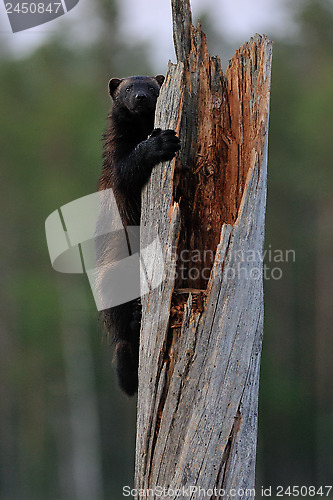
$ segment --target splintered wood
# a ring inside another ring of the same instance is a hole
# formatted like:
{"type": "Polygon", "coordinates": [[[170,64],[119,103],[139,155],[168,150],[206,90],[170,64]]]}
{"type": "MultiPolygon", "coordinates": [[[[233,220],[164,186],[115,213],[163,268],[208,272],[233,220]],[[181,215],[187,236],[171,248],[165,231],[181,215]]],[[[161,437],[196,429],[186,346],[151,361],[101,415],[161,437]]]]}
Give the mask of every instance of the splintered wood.
{"type": "MultiPolygon", "coordinates": [[[[200,26],[192,27],[188,0],[173,0],[174,38],[178,65],[170,65],[161,93],[156,114],[156,127],[175,129],[181,138],[182,148],[176,160],[157,166],[143,195],[141,230],[141,246],[143,250],[158,237],[163,252],[164,262],[153,253],[147,255],[151,264],[150,293],[143,297],[143,317],[141,330],[135,487],[144,491],[158,486],[176,490],[188,486],[226,490],[254,487],[257,426],[257,405],[263,320],[262,258],[266,196],[266,179],[271,53],[271,43],[267,38],[256,35],[238,50],[223,75],[219,58],[209,57],[205,36],[200,26]],[[156,287],[154,280],[163,267],[165,274],[163,282],[156,287]],[[246,257],[250,254],[257,256],[254,260],[246,257]]],[[[192,499],[203,498],[193,489],[192,499]]]]}

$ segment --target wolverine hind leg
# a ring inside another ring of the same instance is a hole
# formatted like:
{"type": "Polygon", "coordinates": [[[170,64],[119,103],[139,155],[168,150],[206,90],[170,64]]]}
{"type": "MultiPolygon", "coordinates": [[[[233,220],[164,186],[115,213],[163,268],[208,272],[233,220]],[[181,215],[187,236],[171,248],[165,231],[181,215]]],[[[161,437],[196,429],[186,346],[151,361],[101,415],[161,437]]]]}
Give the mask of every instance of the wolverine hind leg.
{"type": "Polygon", "coordinates": [[[111,336],[116,345],[115,356],[116,369],[118,377],[118,381],[120,386],[124,392],[131,396],[137,391],[138,383],[139,346],[141,319],[141,307],[140,300],[138,299],[104,311],[102,313],[106,330],[111,336]]]}
{"type": "Polygon", "coordinates": [[[138,366],[139,346],[139,342],[135,343],[125,341],[121,341],[117,343],[115,356],[116,358],[116,367],[119,385],[124,392],[130,396],[134,395],[138,388],[138,366]]]}

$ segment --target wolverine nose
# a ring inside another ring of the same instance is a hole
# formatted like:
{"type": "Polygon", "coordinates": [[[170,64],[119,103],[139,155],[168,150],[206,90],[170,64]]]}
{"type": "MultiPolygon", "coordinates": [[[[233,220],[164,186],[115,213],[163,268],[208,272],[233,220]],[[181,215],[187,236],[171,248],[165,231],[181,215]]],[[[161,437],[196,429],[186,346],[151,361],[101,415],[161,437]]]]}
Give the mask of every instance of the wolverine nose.
{"type": "Polygon", "coordinates": [[[135,97],[138,101],[142,101],[146,99],[146,94],[144,93],[137,93],[135,97]]]}

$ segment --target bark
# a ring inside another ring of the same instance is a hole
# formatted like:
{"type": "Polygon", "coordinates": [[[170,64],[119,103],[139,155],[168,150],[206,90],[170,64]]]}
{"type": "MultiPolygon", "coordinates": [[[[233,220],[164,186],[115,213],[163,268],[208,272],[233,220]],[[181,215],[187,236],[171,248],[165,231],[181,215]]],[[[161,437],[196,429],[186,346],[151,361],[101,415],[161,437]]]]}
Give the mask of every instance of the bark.
{"type": "MultiPolygon", "coordinates": [[[[135,485],[137,489],[164,487],[175,490],[168,498],[176,498],[177,488],[192,486],[205,489],[248,489],[254,487],[257,431],[257,412],[260,358],[263,328],[263,255],[271,53],[271,43],[267,38],[256,35],[238,50],[223,75],[219,58],[209,56],[205,36],[200,26],[192,27],[189,1],[172,0],[177,65],[170,64],[158,103],[155,127],[175,129],[181,138],[182,148],[176,160],[162,164],[155,169],[143,196],[141,227],[141,247],[149,264],[147,274],[150,292],[143,299],[143,314],[140,345],[140,354],[135,485]],[[164,255],[164,263],[156,251],[144,250],[158,235],[164,255]],[[163,282],[156,287],[162,270],[166,274],[163,282]]],[[[203,492],[193,490],[191,499],[206,498],[203,492]]],[[[233,498],[247,498],[245,490],[233,498]]],[[[219,494],[210,492],[210,498],[219,498],[219,494]]],[[[157,498],[151,491],[149,498],[157,498]]]]}

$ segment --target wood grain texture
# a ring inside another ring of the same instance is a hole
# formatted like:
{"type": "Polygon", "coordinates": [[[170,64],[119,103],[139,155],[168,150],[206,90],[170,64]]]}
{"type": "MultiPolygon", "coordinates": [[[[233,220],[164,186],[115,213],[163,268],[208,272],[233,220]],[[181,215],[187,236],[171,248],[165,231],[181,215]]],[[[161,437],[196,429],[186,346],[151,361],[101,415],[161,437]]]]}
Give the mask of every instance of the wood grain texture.
{"type": "MultiPolygon", "coordinates": [[[[257,412],[260,360],[263,326],[263,290],[262,267],[264,233],[271,52],[271,42],[258,34],[237,51],[224,76],[218,58],[211,58],[208,53],[204,33],[191,25],[189,37],[181,48],[181,37],[176,37],[178,64],[170,65],[157,107],[155,127],[175,129],[181,138],[182,148],[177,159],[157,166],[143,195],[141,245],[144,249],[158,234],[164,254],[164,263],[152,253],[149,258],[152,271],[149,294],[143,298],[143,317],[141,330],[135,486],[139,489],[162,487],[178,488],[190,486],[224,489],[254,488],[257,429],[257,412]],[[213,259],[203,277],[203,262],[189,262],[188,266],[195,265],[200,276],[196,279],[181,279],[177,276],[183,250],[190,252],[212,251],[213,259]],[[153,282],[164,265],[165,279],[156,289],[153,282]]],[[[182,19],[190,20],[187,0],[183,12],[175,11],[175,6],[184,2],[173,2],[174,30],[183,29],[182,19]]],[[[194,491],[190,499],[204,498],[194,491]]]]}

